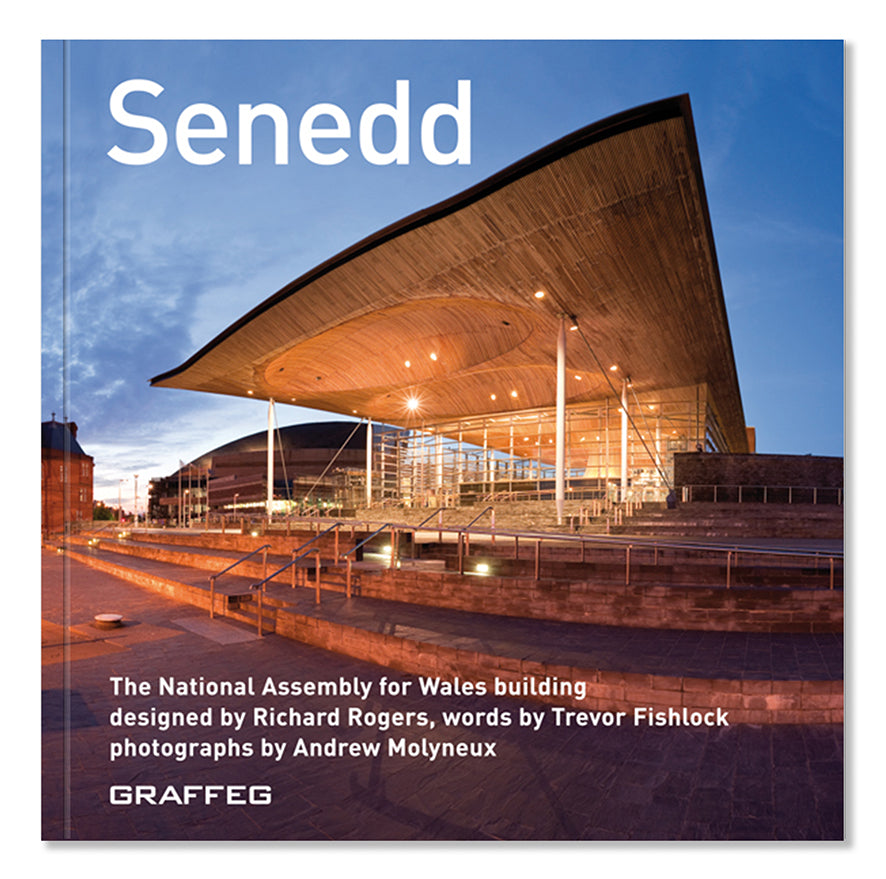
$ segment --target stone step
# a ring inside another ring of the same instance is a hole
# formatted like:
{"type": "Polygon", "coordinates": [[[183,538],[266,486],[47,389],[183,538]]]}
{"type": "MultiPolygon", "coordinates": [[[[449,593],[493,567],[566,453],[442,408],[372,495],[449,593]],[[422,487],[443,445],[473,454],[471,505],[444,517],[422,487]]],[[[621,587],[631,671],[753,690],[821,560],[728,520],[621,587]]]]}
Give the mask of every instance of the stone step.
{"type": "MultiPolygon", "coordinates": [[[[407,673],[441,678],[510,683],[524,687],[554,680],[581,682],[587,706],[595,710],[632,711],[637,704],[657,710],[727,711],[730,723],[825,723],[843,721],[842,639],[836,635],[651,630],[522,619],[406,604],[400,601],[365,598],[347,600],[343,595],[324,591],[318,605],[311,590],[274,587],[263,610],[263,633],[290,638],[407,673]]],[[[167,576],[143,576],[140,585],[162,591],[174,599],[205,607],[207,595],[184,582],[175,588],[174,571],[166,570],[167,576]]],[[[76,546],[70,556],[126,577],[123,565],[108,562],[106,553],[76,546]]],[[[255,602],[244,600],[224,610],[226,620],[258,627],[255,602]]],[[[532,697],[551,704],[572,704],[552,694],[533,690],[532,697]]],[[[177,569],[187,579],[191,569],[177,569]]],[[[117,556],[114,562],[136,561],[117,556]]]]}
{"type": "MultiPolygon", "coordinates": [[[[657,628],[714,629],[760,631],[843,631],[842,570],[801,569],[790,572],[748,566],[730,567],[703,565],[644,564],[636,555],[630,563],[580,565],[555,562],[550,568],[558,578],[535,579],[534,562],[474,554],[460,575],[452,561],[407,562],[399,568],[370,563],[356,563],[351,566],[351,593],[371,598],[529,618],[657,628]],[[489,568],[481,573],[477,565],[484,558],[489,560],[489,568]]],[[[197,569],[135,555],[121,555],[93,546],[74,546],[81,552],[119,566],[128,566],[147,575],[183,580],[199,594],[209,591],[209,577],[197,569]]],[[[217,602],[225,595],[249,593],[257,579],[228,573],[216,583],[217,602]]],[[[321,590],[341,594],[347,591],[347,566],[340,565],[321,570],[321,590]]],[[[290,578],[284,577],[269,583],[264,593],[285,599],[291,594],[290,578]]],[[[297,592],[314,592],[316,588],[312,570],[306,568],[297,579],[297,592]]]]}
{"type": "MultiPolygon", "coordinates": [[[[664,547],[635,546],[591,547],[584,562],[579,559],[580,549],[566,545],[546,544],[541,552],[540,574],[546,579],[622,584],[628,581],[635,583],[679,585],[727,585],[726,555],[721,552],[694,551],[691,555],[664,547]]],[[[842,588],[842,560],[832,572],[827,562],[806,558],[778,561],[773,558],[761,559],[745,554],[729,559],[729,580],[732,585],[791,588],[842,588]]],[[[169,549],[157,544],[111,540],[99,542],[98,548],[110,553],[193,567],[206,572],[206,576],[222,571],[235,559],[235,555],[217,556],[206,546],[169,549]]],[[[483,573],[503,577],[535,577],[536,566],[533,546],[524,541],[520,559],[513,558],[513,543],[501,539],[496,545],[474,544],[472,553],[463,561],[463,569],[469,573],[483,573]]],[[[401,559],[401,567],[458,571],[457,545],[433,543],[414,546],[410,550],[421,557],[401,559]]],[[[259,582],[291,561],[285,556],[269,557],[267,568],[262,562],[247,560],[235,568],[237,575],[259,582]]],[[[291,583],[293,579],[300,584],[313,583],[317,567],[316,556],[307,556],[276,576],[274,582],[291,583]]],[[[327,587],[346,588],[347,564],[328,558],[325,562],[320,556],[320,574],[327,587]]],[[[352,578],[362,571],[384,571],[387,564],[357,562],[351,564],[352,578]]],[[[89,545],[85,538],[72,538],[72,545],[89,545]]]]}

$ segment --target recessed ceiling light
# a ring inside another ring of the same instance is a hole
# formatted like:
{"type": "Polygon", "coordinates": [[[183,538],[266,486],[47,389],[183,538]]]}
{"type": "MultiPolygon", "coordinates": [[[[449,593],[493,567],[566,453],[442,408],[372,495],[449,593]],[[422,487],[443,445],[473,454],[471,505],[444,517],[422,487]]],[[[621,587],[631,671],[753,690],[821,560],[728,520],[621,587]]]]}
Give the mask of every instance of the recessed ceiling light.
{"type": "Polygon", "coordinates": [[[545,296],[545,291],[541,290],[539,290],[534,293],[534,297],[539,300],[544,298],[545,296]]]}
{"type": "Polygon", "coordinates": [[[405,367],[410,368],[411,366],[411,361],[409,360],[405,360],[404,363],[405,367]]]}
{"type": "Polygon", "coordinates": [[[432,361],[436,361],[438,358],[437,359],[437,355],[434,351],[430,354],[430,358],[432,361]]]}

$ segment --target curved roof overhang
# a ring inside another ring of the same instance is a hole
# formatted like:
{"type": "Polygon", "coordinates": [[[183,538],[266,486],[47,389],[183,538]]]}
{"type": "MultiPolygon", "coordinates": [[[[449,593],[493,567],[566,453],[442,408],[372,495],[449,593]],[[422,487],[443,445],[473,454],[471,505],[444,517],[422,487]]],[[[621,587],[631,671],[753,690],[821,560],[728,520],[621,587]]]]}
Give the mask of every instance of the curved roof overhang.
{"type": "Polygon", "coordinates": [[[180,366],[151,380],[152,385],[262,398],[407,426],[452,422],[481,415],[549,407],[555,404],[556,339],[562,314],[577,319],[582,333],[569,335],[567,370],[583,379],[568,385],[567,406],[612,396],[602,365],[617,364],[621,376],[630,376],[636,393],[706,384],[731,451],[746,451],[745,424],[688,95],[635,108],[582,129],[535,153],[459,195],[383,229],[298,278],[244,316],[180,366]],[[418,410],[407,409],[410,397],[419,401],[418,410]]]}

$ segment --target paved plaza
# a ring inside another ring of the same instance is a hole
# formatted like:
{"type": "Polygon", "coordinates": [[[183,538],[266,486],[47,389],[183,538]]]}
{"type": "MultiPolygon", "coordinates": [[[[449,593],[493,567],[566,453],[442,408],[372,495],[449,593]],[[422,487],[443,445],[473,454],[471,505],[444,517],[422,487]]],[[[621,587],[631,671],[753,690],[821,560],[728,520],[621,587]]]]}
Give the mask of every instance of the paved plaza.
{"type": "Polygon", "coordinates": [[[421,695],[418,679],[275,636],[257,637],[253,631],[89,568],[62,555],[43,552],[43,839],[50,840],[835,840],[843,839],[843,730],[841,725],[690,727],[555,725],[550,707],[487,695],[421,695]],[[369,695],[188,695],[158,693],[160,677],[180,681],[273,681],[312,686],[319,682],[358,682],[369,695]],[[339,746],[343,756],[293,754],[297,741],[339,746]],[[195,713],[195,725],[161,730],[156,724],[171,711],[195,713]],[[165,803],[112,804],[112,787],[119,798],[140,789],[165,803]],[[121,613],[125,624],[117,629],[96,629],[92,621],[98,613],[121,613]],[[111,725],[115,710],[141,712],[146,725],[111,725]],[[359,727],[330,721],[358,707],[371,722],[359,727]],[[247,718],[241,730],[219,726],[222,708],[247,718]],[[256,727],[256,706],[289,723],[256,727]],[[545,720],[537,730],[519,725],[517,718],[545,710],[545,720]],[[261,741],[286,745],[282,759],[261,755],[261,741]],[[147,682],[152,693],[114,692],[112,678],[133,689],[147,682]],[[270,802],[240,802],[251,790],[272,792],[270,802]],[[429,718],[435,727],[396,724],[409,716],[429,718]],[[470,722],[444,723],[445,714],[471,711],[470,722]],[[405,692],[381,697],[382,678],[405,692]],[[318,726],[307,726],[308,712],[328,712],[318,726]],[[406,741],[419,753],[396,752],[389,743],[406,741]],[[302,713],[303,726],[292,726],[290,708],[302,713]],[[211,708],[213,725],[200,725],[199,716],[211,708]],[[129,752],[112,758],[112,746],[121,747],[128,740],[129,752]],[[183,760],[173,746],[195,752],[183,760]],[[434,754],[445,744],[456,754],[434,754]],[[175,799],[188,796],[196,801],[179,805],[175,799]]]}

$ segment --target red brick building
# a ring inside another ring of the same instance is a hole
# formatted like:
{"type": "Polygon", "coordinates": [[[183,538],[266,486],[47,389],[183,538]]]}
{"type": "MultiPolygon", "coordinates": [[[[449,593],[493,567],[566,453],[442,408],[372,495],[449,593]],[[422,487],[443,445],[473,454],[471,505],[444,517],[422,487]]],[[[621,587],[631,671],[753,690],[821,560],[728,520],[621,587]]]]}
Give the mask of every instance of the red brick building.
{"type": "Polygon", "coordinates": [[[61,533],[69,524],[83,521],[91,522],[93,514],[93,458],[85,453],[77,441],[77,425],[73,422],[58,423],[53,416],[52,420],[41,424],[41,476],[42,534],[61,533]]]}

